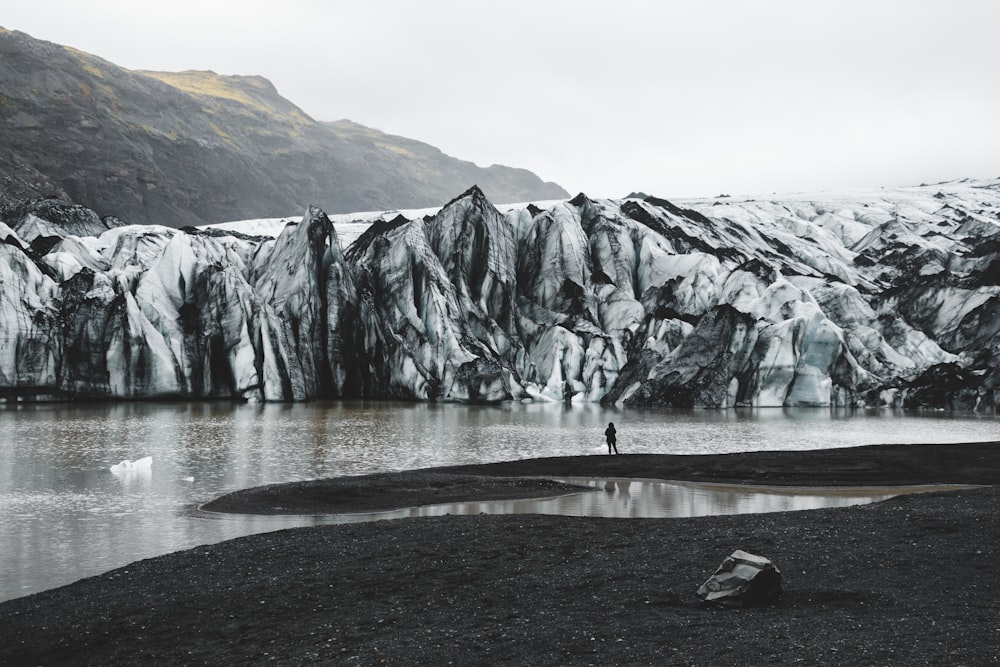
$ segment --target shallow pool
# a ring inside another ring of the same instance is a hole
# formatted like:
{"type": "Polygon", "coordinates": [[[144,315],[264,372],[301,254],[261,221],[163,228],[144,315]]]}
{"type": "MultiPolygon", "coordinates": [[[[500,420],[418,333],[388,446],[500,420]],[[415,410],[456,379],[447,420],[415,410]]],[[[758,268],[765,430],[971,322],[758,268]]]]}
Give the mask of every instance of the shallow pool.
{"type": "Polygon", "coordinates": [[[383,520],[451,515],[506,514],[537,514],[583,517],[622,518],[673,518],[804,510],[841,507],[871,503],[904,494],[969,488],[965,485],[933,485],[878,487],[787,487],[720,484],[617,478],[558,477],[554,481],[586,487],[578,493],[542,498],[456,502],[373,512],[320,515],[306,517],[299,515],[238,515],[195,511],[193,515],[215,520],[260,522],[274,530],[302,525],[305,520],[311,525],[356,523],[383,520]]]}

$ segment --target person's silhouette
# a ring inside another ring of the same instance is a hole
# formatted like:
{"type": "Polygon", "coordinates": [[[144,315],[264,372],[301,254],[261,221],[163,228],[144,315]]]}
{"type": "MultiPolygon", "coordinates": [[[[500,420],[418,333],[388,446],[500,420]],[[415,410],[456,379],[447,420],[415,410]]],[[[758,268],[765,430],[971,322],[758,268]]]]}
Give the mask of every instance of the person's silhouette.
{"type": "Polygon", "coordinates": [[[613,423],[609,422],[607,429],[605,431],[607,442],[609,455],[612,454],[612,449],[615,455],[619,454],[616,444],[616,430],[613,423]]]}

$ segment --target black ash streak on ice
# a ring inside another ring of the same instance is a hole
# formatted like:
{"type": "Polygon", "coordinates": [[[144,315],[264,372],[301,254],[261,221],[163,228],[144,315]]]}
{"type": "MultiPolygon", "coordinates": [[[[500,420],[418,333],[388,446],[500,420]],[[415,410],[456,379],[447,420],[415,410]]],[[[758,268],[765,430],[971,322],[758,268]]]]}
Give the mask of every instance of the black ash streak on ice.
{"type": "Polygon", "coordinates": [[[486,402],[525,398],[689,407],[873,405],[928,406],[989,411],[996,407],[1000,338],[1000,181],[960,183],[755,201],[709,200],[679,205],[644,195],[616,200],[575,199],[497,209],[475,187],[426,217],[376,222],[343,252],[331,220],[314,207],[274,239],[224,231],[122,225],[81,208],[36,201],[2,210],[0,278],[7,287],[0,296],[0,392],[7,397],[62,396],[86,398],[228,398],[278,401],[349,397],[486,402]]]}

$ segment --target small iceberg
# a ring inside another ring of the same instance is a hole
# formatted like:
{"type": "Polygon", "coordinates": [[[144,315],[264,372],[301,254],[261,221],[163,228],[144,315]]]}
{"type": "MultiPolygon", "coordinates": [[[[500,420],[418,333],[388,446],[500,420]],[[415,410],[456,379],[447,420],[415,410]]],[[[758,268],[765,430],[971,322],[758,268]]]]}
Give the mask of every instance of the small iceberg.
{"type": "Polygon", "coordinates": [[[110,472],[117,476],[122,476],[138,474],[151,474],[152,456],[148,456],[134,461],[124,460],[110,467],[110,472]]]}

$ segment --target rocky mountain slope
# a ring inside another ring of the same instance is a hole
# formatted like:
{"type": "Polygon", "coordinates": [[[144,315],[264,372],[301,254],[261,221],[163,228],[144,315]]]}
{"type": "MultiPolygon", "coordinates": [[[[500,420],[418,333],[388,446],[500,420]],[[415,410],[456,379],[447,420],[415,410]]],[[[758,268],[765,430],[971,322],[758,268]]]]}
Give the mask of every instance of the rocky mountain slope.
{"type": "Polygon", "coordinates": [[[127,226],[57,202],[36,202],[0,211],[0,386],[5,396],[244,398],[248,400],[293,400],[346,396],[464,401],[579,400],[623,404],[709,407],[750,406],[904,405],[995,411],[1000,391],[1000,184],[999,179],[855,193],[738,201],[724,198],[678,204],[647,196],[594,201],[586,197],[498,209],[475,187],[426,217],[379,219],[345,249],[327,215],[311,208],[300,222],[286,225],[276,238],[248,236],[232,230],[127,226]]]}
{"type": "Polygon", "coordinates": [[[127,70],[95,56],[0,27],[0,194],[15,199],[55,195],[127,221],[176,227],[269,215],[285,215],[313,203],[330,212],[433,206],[477,182],[498,203],[566,197],[567,193],[554,183],[545,183],[529,171],[494,165],[486,169],[445,155],[427,144],[383,133],[346,121],[320,124],[283,97],[262,77],[225,76],[199,71],[172,73],[127,70]]]}

